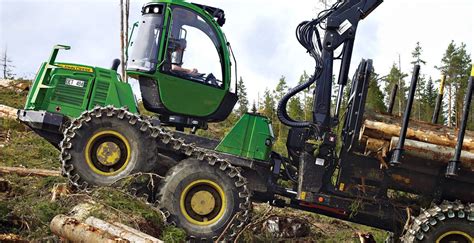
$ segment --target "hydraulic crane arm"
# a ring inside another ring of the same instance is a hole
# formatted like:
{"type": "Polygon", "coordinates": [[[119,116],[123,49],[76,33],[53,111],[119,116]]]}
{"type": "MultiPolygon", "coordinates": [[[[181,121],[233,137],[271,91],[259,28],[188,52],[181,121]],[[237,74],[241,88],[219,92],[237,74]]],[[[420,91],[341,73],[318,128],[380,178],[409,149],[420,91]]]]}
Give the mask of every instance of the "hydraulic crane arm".
{"type": "Polygon", "coordinates": [[[317,80],[317,86],[314,93],[313,115],[314,123],[320,127],[319,131],[326,131],[331,126],[330,121],[331,94],[333,73],[334,50],[343,45],[343,50],[341,60],[341,66],[338,78],[338,83],[340,86],[335,114],[338,114],[340,103],[343,93],[342,91],[347,82],[351,59],[353,46],[357,28],[359,21],[364,18],[380,4],[382,3],[382,0],[350,0],[344,2],[341,6],[335,9],[327,18],[326,30],[323,42],[322,58],[323,62],[322,72],[320,76],[317,80]]]}
{"type": "MultiPolygon", "coordinates": [[[[314,73],[307,82],[292,89],[288,94],[283,97],[278,106],[278,116],[282,123],[291,127],[307,127],[315,125],[322,134],[331,127],[330,110],[330,102],[332,85],[334,50],[343,45],[342,59],[338,82],[341,86],[341,90],[347,82],[354,40],[358,23],[362,19],[372,12],[383,0],[348,0],[344,1],[339,1],[330,8],[322,12],[317,18],[310,21],[305,21],[300,24],[297,29],[297,37],[302,46],[306,48],[309,54],[315,59],[316,65],[314,73]],[[308,87],[315,82],[317,82],[317,86],[314,92],[313,115],[313,122],[305,122],[292,120],[287,113],[286,106],[291,97],[308,87]],[[325,20],[326,28],[323,40],[321,40],[318,28],[325,20]]],[[[341,101],[343,92],[339,92],[337,111],[341,101]]]]}

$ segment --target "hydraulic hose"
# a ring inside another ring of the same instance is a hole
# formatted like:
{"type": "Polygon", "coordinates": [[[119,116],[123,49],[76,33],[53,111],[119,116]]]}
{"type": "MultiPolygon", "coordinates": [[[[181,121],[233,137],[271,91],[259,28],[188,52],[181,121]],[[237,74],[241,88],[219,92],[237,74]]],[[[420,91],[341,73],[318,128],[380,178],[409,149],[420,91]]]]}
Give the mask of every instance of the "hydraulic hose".
{"type": "Polygon", "coordinates": [[[321,74],[323,69],[323,61],[321,55],[322,46],[321,41],[321,37],[319,33],[318,28],[321,24],[342,2],[338,1],[328,9],[322,11],[317,18],[310,21],[304,21],[299,24],[296,29],[296,37],[299,42],[307,51],[311,57],[313,57],[316,63],[314,74],[305,82],[291,89],[279,102],[277,108],[277,118],[285,125],[291,127],[303,128],[313,125],[313,122],[309,121],[298,121],[291,118],[287,111],[287,105],[290,99],[297,94],[307,88],[317,80],[321,74]]]}
{"type": "Polygon", "coordinates": [[[293,96],[305,89],[309,87],[316,81],[316,76],[318,75],[314,74],[316,75],[311,76],[307,81],[293,88],[286,94],[283,97],[279,102],[277,108],[277,115],[280,121],[284,124],[291,127],[309,127],[312,123],[308,121],[297,121],[292,119],[287,112],[286,108],[289,101],[293,96]]]}

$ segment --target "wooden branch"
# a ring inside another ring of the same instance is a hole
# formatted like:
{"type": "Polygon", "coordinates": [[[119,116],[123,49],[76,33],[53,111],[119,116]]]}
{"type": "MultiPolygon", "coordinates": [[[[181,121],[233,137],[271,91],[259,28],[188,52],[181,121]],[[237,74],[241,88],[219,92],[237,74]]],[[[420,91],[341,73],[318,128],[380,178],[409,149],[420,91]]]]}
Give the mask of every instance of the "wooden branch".
{"type": "Polygon", "coordinates": [[[65,239],[69,241],[76,242],[90,243],[103,242],[109,243],[118,242],[131,242],[127,240],[113,235],[95,227],[82,223],[75,218],[69,217],[61,214],[54,217],[50,224],[50,228],[52,233],[65,239]]]}
{"type": "Polygon", "coordinates": [[[61,176],[61,172],[59,171],[54,170],[38,169],[31,169],[19,167],[8,167],[0,166],[0,174],[16,174],[20,176],[28,176],[49,177],[56,177],[61,176]]]}
{"type": "Polygon", "coordinates": [[[53,185],[53,189],[51,191],[52,195],[51,198],[51,202],[57,201],[56,200],[57,198],[65,196],[71,193],[71,191],[67,183],[58,183],[53,185]]]}

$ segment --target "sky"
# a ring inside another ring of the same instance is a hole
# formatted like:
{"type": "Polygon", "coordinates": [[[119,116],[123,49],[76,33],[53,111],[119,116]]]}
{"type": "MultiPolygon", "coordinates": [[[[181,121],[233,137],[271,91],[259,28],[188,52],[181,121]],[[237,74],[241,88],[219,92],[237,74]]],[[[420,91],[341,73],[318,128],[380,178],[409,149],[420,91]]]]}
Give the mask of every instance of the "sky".
{"type": "MultiPolygon", "coordinates": [[[[33,78],[40,64],[48,58],[54,44],[64,44],[72,46],[71,50],[61,52],[56,60],[105,67],[110,67],[112,60],[120,56],[119,25],[120,21],[119,0],[0,0],[0,50],[2,54],[5,49],[13,62],[14,70],[18,77],[33,78]]],[[[418,40],[423,48],[423,59],[428,63],[420,70],[424,74],[438,80],[440,74],[433,66],[438,65],[447,46],[453,40],[458,44],[462,42],[467,44],[468,53],[472,53],[474,42],[474,0],[386,0],[373,13],[359,23],[354,49],[352,65],[350,73],[350,78],[362,57],[373,59],[376,72],[386,76],[393,63],[397,63],[400,55],[402,72],[411,73],[411,52],[418,40]]],[[[295,28],[301,21],[313,19],[322,8],[319,0],[278,1],[274,0],[193,0],[196,2],[221,8],[225,11],[227,21],[223,29],[234,50],[238,64],[238,75],[243,77],[251,103],[259,98],[266,88],[273,89],[281,76],[285,76],[290,87],[296,85],[303,71],[313,72],[314,62],[299,44],[295,36],[295,28]]],[[[130,19],[131,23],[139,20],[141,6],[149,0],[131,0],[130,19]]]]}

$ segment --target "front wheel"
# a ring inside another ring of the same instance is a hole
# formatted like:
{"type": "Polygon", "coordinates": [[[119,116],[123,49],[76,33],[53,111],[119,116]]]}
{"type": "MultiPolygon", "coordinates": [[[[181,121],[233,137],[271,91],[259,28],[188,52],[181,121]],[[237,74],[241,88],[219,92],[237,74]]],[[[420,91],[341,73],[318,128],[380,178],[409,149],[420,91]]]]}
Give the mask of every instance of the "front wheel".
{"type": "Polygon", "coordinates": [[[110,107],[98,107],[90,111],[86,112],[73,122],[69,128],[64,132],[65,136],[60,145],[61,149],[61,159],[64,174],[68,177],[71,183],[80,188],[85,188],[89,186],[100,186],[109,185],[133,173],[149,171],[157,162],[157,143],[154,138],[150,136],[148,124],[136,115],[121,109],[110,107]]]}
{"type": "Polygon", "coordinates": [[[206,241],[225,240],[229,240],[236,236],[239,231],[244,225],[248,217],[248,212],[250,203],[248,190],[242,177],[237,169],[224,161],[219,161],[214,164],[196,159],[186,159],[171,169],[168,173],[159,192],[160,207],[167,215],[167,221],[185,230],[190,240],[206,241]]]}

